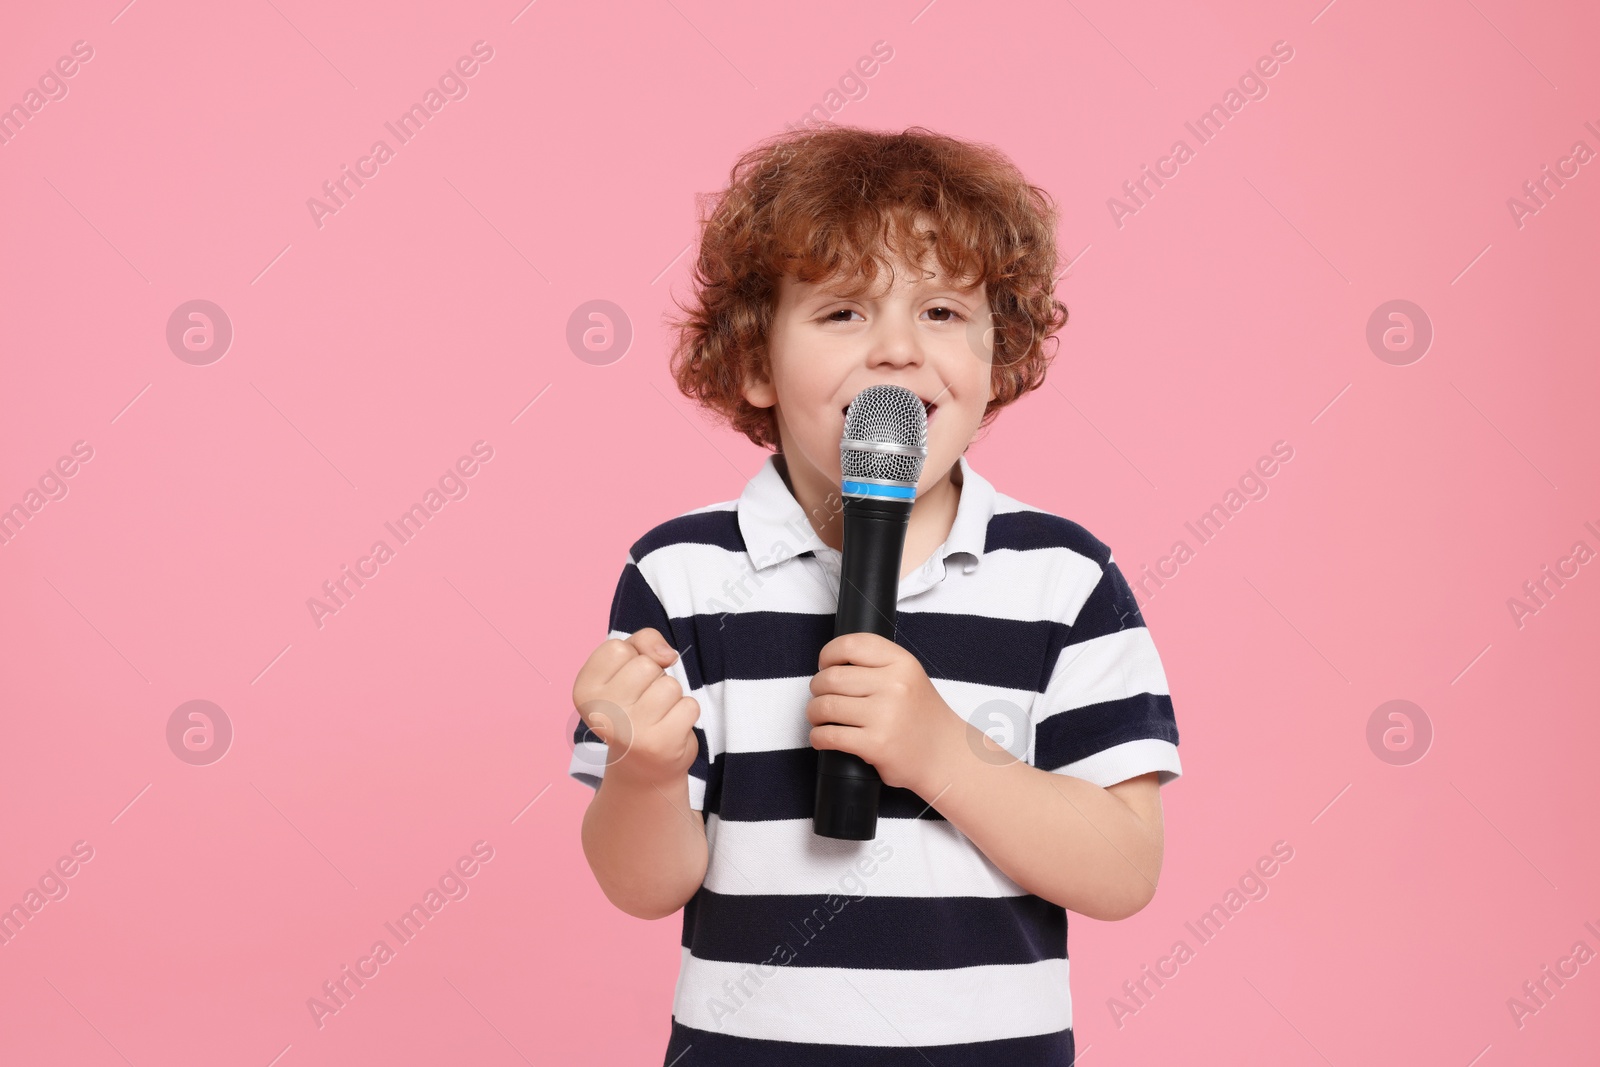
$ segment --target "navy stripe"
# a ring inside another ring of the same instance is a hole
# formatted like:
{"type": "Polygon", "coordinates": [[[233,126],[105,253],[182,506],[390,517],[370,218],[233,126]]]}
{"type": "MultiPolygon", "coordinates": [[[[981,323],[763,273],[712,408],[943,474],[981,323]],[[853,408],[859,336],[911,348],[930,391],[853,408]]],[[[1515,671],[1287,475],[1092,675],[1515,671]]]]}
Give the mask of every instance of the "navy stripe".
{"type": "Polygon", "coordinates": [[[1048,620],[1022,621],[955,613],[927,612],[896,612],[896,642],[916,656],[930,679],[936,678],[1040,693],[1047,676],[1041,677],[1040,665],[1057,635],[1067,632],[1062,624],[1048,620]]]}
{"type": "Polygon", "coordinates": [[[1109,563],[1104,566],[1100,579],[1079,610],[1070,628],[1069,645],[1126,629],[1145,626],[1133,593],[1117,564],[1109,563]]]}
{"type": "Polygon", "coordinates": [[[700,684],[709,685],[730,679],[759,680],[801,677],[808,679],[816,673],[821,648],[832,638],[836,622],[833,614],[754,611],[718,614],[703,614],[674,621],[674,626],[681,628],[687,639],[695,641],[693,656],[700,684]]]}
{"type": "Polygon", "coordinates": [[[915,1047],[895,1046],[853,1046],[776,1041],[739,1037],[684,1026],[674,1017],[662,1067],[723,1067],[734,1064],[768,1067],[928,1067],[930,1062],[940,1067],[1072,1067],[1075,1057],[1074,1036],[1071,1028],[1055,1033],[982,1042],[915,1047]]]}
{"type": "Polygon", "coordinates": [[[689,644],[683,640],[656,594],[636,564],[631,562],[624,566],[614,591],[608,625],[610,630],[630,635],[646,627],[655,629],[680,651],[689,644]]]}
{"type": "Polygon", "coordinates": [[[736,553],[746,553],[747,549],[738,522],[736,509],[726,509],[678,516],[655,527],[633,544],[629,552],[635,562],[641,562],[654,551],[677,544],[692,543],[711,545],[736,553]]]}
{"type": "Polygon", "coordinates": [[[681,943],[700,959],[776,966],[924,970],[989,965],[1032,963],[1067,957],[1067,921],[1065,909],[1033,894],[1004,897],[849,896],[854,886],[826,895],[724,895],[701,887],[685,906],[681,943]]]}
{"type": "MultiPolygon", "coordinates": [[[[693,690],[730,679],[763,680],[812,677],[816,672],[821,649],[835,636],[836,620],[834,614],[760,611],[699,615],[669,619],[640,610],[644,597],[655,598],[642,576],[632,567],[622,578],[620,615],[614,611],[613,627],[630,633],[644,625],[655,626],[680,649],[691,649],[683,663],[693,690]]],[[[1072,641],[1071,629],[1052,620],[1020,621],[956,613],[897,611],[895,641],[913,654],[929,677],[1042,693],[1041,662],[1053,662],[1053,653],[1072,641]]]]}
{"type": "Polygon", "coordinates": [[[1155,738],[1178,744],[1179,737],[1170,694],[1140,693],[1116,700],[1093,704],[1054,714],[1039,721],[1035,729],[1034,765],[1044,770],[1055,770],[1112,746],[1135,740],[1155,738]]]}
{"type": "MultiPolygon", "coordinates": [[[[812,819],[815,804],[818,751],[808,745],[804,748],[751,752],[723,752],[717,761],[718,782],[714,793],[708,790],[705,811],[729,821],[812,819]]],[[[879,818],[944,820],[944,816],[911,789],[884,785],[880,787],[879,818]]]]}
{"type": "Polygon", "coordinates": [[[1109,548],[1080,525],[1060,516],[1042,512],[1019,511],[996,514],[991,518],[986,531],[985,553],[1005,548],[1020,551],[1056,548],[1065,548],[1091,559],[1103,566],[1109,561],[1111,553],[1109,548]]]}

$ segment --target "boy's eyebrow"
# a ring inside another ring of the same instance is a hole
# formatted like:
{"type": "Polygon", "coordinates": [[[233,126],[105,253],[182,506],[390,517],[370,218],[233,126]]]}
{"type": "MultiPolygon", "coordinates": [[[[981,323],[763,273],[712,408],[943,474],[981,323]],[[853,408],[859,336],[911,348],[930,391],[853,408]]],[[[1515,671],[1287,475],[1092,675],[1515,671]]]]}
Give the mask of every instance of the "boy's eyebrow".
{"type": "MultiPolygon", "coordinates": [[[[811,287],[804,295],[802,299],[808,302],[823,299],[848,298],[852,299],[868,297],[865,292],[850,293],[845,291],[841,283],[810,283],[811,287]]],[[[912,288],[918,290],[942,290],[973,297],[984,282],[979,279],[965,286],[943,279],[924,279],[913,283],[912,288]]]]}

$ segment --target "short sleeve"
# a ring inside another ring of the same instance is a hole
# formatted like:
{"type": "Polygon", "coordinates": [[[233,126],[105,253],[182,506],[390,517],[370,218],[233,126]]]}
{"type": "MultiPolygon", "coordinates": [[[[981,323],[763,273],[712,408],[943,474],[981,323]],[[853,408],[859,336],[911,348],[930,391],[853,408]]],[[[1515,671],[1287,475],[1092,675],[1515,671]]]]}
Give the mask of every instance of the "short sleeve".
{"type": "MultiPolygon", "coordinates": [[[[630,557],[623,570],[614,593],[608,625],[608,638],[625,639],[642,628],[651,627],[661,633],[680,655],[665,671],[677,681],[685,695],[697,696],[688,671],[690,665],[683,652],[692,645],[692,619],[680,620],[676,626],[637,564],[630,557]]],[[[580,718],[574,731],[569,776],[598,790],[607,766],[608,748],[580,718]]],[[[702,727],[697,724],[692,728],[698,745],[698,752],[688,772],[688,795],[691,808],[703,811],[709,767],[708,740],[702,727]]]]}
{"type": "Polygon", "coordinates": [[[1109,554],[1096,583],[1062,636],[1044,691],[1035,703],[1032,764],[1046,771],[1080,777],[1104,788],[1154,770],[1162,786],[1181,775],[1175,717],[1164,669],[1130,587],[1109,554]]]}

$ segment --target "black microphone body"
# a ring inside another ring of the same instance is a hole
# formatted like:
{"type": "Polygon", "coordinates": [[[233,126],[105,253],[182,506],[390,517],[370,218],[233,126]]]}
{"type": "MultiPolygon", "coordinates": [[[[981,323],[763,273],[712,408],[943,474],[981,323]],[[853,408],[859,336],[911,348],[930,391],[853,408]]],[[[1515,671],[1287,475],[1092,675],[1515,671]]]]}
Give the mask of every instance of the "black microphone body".
{"type": "MultiPolygon", "coordinates": [[[[927,455],[927,406],[917,394],[900,385],[886,383],[864,387],[848,407],[841,443],[841,490],[843,497],[843,529],[840,584],[834,636],[867,631],[893,641],[903,549],[921,472],[927,455]]],[[[812,828],[818,836],[855,841],[872,840],[875,835],[882,781],[876,769],[855,754],[823,748],[819,752],[812,828]]]]}
{"type": "MultiPolygon", "coordinates": [[[[840,587],[834,636],[869,631],[893,641],[903,549],[913,501],[846,497],[843,504],[843,540],[840,587]]],[[[881,779],[874,767],[854,754],[831,748],[818,751],[818,768],[813,830],[817,835],[846,840],[870,840],[875,837],[881,779]]]]}

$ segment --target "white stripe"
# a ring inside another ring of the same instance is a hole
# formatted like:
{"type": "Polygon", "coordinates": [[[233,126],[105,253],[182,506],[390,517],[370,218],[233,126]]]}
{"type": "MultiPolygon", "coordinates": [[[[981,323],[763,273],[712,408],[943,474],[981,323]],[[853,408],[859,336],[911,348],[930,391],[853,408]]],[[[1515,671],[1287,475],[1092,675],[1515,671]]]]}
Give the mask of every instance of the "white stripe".
{"type": "Polygon", "coordinates": [[[1106,749],[1052,771],[1086,780],[1103,788],[1152,771],[1158,771],[1158,785],[1164,785],[1182,775],[1178,747],[1165,740],[1154,737],[1126,742],[1106,749]]]}
{"type": "Polygon", "coordinates": [[[1045,692],[1036,702],[1038,720],[1042,720],[1077,708],[1119,699],[1141,693],[1169,695],[1168,683],[1158,654],[1147,628],[1138,625],[1062,648],[1045,692]]]}
{"type": "Polygon", "coordinates": [[[975,573],[967,576],[959,566],[951,565],[944,581],[899,607],[902,614],[924,611],[969,615],[989,619],[1026,622],[1049,620],[1071,625],[1099,581],[1103,570],[1094,560],[1062,546],[1024,550],[998,549],[985,553],[975,573]]]}
{"type": "MultiPolygon", "coordinates": [[[[697,959],[682,947],[680,973],[675,992],[673,1017],[684,1026],[741,1037],[851,1046],[926,1047],[1058,1032],[1072,1025],[1068,959],[1051,959],[1034,963],[926,970],[861,969],[772,964],[755,965],[697,959]]],[[[794,959],[803,962],[803,947],[794,959]]]]}
{"type": "Polygon", "coordinates": [[[728,679],[705,687],[706,700],[701,709],[714,708],[726,747],[717,751],[719,755],[728,752],[755,752],[808,747],[811,725],[806,717],[806,707],[811,698],[809,677],[768,679],[728,679]],[[730,717],[723,710],[730,706],[738,710],[730,717]]]}
{"type": "MultiPolygon", "coordinates": [[[[775,568],[758,571],[746,553],[698,542],[683,542],[656,549],[637,565],[671,618],[753,611],[832,615],[837,611],[838,580],[815,559],[792,559],[775,568]]],[[[1095,561],[1068,548],[1041,548],[1026,550],[997,550],[985,554],[978,570],[969,576],[956,566],[943,582],[907,600],[899,609],[902,613],[931,612],[966,614],[984,618],[1029,622],[1049,619],[1070,625],[1104,573],[1095,561]]]]}
{"type": "MultiPolygon", "coordinates": [[[[810,677],[768,679],[730,679],[707,686],[695,694],[702,707],[702,728],[707,728],[707,718],[717,721],[717,735],[725,740],[726,748],[713,748],[717,752],[751,753],[809,747],[812,726],[805,713],[811,698],[810,677]],[[723,715],[721,708],[737,708],[734,715],[723,715]]],[[[931,679],[936,691],[956,713],[985,731],[995,728],[997,716],[1014,722],[1019,736],[1026,740],[1027,711],[1039,696],[1036,692],[947,679],[931,679]],[[994,701],[1005,701],[1004,708],[985,707],[994,701]]]]}
{"type": "Polygon", "coordinates": [[[699,614],[717,615],[726,612],[764,611],[834,615],[837,608],[837,581],[830,582],[821,570],[808,578],[807,564],[816,564],[814,560],[791,560],[776,568],[757,570],[747,553],[735,552],[710,543],[683,542],[656,549],[637,565],[670,617],[681,618],[699,614]]]}
{"type": "Polygon", "coordinates": [[[761,821],[725,821],[714,813],[705,819],[710,853],[704,885],[710,891],[732,895],[769,894],[813,895],[835,893],[856,896],[976,897],[993,898],[1022,895],[1026,893],[947,820],[880,818],[873,841],[845,841],[816,835],[811,818],[761,821]]]}

